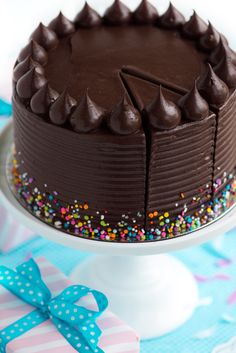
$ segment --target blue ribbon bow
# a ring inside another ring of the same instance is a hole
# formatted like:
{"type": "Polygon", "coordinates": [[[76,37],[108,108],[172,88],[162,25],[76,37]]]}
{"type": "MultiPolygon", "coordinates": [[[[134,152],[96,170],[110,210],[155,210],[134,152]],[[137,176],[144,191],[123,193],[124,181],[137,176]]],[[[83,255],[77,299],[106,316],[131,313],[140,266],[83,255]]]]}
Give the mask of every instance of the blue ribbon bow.
{"type": "Polygon", "coordinates": [[[101,332],[95,321],[108,306],[108,301],[104,294],[80,285],[73,285],[64,290],[59,296],[52,298],[52,294],[42,279],[39,268],[35,261],[32,259],[27,262],[17,267],[16,272],[4,266],[0,266],[0,283],[5,288],[25,302],[36,308],[35,310],[21,319],[0,332],[0,353],[6,353],[6,345],[11,341],[24,334],[35,327],[50,319],[59,331],[74,349],[81,353],[104,353],[98,346],[98,342],[101,332]],[[97,304],[98,310],[94,311],[78,305],[74,304],[89,293],[92,294],[97,304]]]}

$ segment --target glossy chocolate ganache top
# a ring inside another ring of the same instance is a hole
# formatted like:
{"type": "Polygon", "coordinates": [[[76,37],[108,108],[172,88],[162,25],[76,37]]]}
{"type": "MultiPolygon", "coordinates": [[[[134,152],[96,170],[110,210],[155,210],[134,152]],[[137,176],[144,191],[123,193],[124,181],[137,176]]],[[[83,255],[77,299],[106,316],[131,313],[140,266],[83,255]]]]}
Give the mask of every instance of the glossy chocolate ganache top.
{"type": "Polygon", "coordinates": [[[117,0],[101,16],[86,3],[72,22],[61,13],[46,26],[41,22],[30,37],[29,43],[20,52],[13,73],[14,89],[13,103],[16,153],[22,157],[16,158],[15,173],[20,181],[18,192],[30,210],[45,221],[71,233],[109,240],[151,240],[181,234],[187,230],[187,217],[191,217],[190,228],[196,228],[215,216],[213,205],[218,188],[215,187],[215,178],[221,179],[221,190],[227,183],[227,177],[233,173],[236,163],[234,156],[236,145],[232,136],[236,131],[236,123],[230,119],[235,110],[236,66],[236,54],[231,50],[225,37],[216,30],[213,25],[202,20],[195,11],[188,21],[171,3],[164,14],[160,14],[156,8],[147,1],[143,0],[135,11],[131,12],[125,4],[117,0]],[[230,144],[227,162],[222,170],[216,159],[225,140],[230,144]],[[54,206],[48,201],[54,191],[60,196],[54,206]],[[25,185],[21,175],[28,175],[32,183],[25,185]],[[38,194],[44,201],[42,206],[38,205],[38,194]],[[229,124],[231,131],[225,130],[225,120],[229,124]]]}

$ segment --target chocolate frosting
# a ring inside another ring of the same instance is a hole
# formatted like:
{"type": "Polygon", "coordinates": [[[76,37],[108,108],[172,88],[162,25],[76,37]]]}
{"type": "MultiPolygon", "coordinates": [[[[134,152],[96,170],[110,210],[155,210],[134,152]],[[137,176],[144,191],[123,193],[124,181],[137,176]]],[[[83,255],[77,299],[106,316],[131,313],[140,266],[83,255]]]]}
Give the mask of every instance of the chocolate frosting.
{"type": "Polygon", "coordinates": [[[146,0],[142,0],[142,1],[136,10],[134,11],[133,16],[134,22],[138,24],[150,24],[155,22],[159,16],[157,9],[151,4],[146,0]]]}
{"type": "MultiPolygon", "coordinates": [[[[86,203],[90,210],[85,214],[94,217],[91,228],[101,226],[97,211],[108,212],[105,218],[111,228],[121,219],[120,215],[128,215],[127,225],[140,224],[137,229],[155,227],[155,223],[149,223],[148,212],[159,212],[158,216],[170,211],[170,223],[189,206],[191,214],[201,211],[202,203],[205,207],[209,202],[214,203],[212,184],[215,176],[213,168],[231,172],[235,166],[235,118],[235,95],[230,105],[231,96],[225,105],[217,110],[217,116],[210,114],[208,105],[195,87],[180,102],[184,117],[194,122],[181,119],[181,111],[176,105],[181,95],[192,87],[193,81],[206,66],[207,54],[198,50],[196,43],[181,36],[178,30],[164,30],[156,26],[135,26],[135,17],[128,11],[128,20],[110,22],[116,24],[131,22],[128,26],[117,26],[101,25],[100,27],[77,31],[59,41],[58,46],[48,52],[48,63],[45,68],[45,74],[51,87],[63,93],[56,99],[45,79],[41,85],[41,76],[34,68],[21,77],[16,86],[18,92],[31,98],[31,107],[37,114],[31,111],[27,102],[21,101],[16,93],[13,98],[16,152],[21,152],[20,174],[27,172],[35,180],[29,187],[31,192],[36,187],[48,196],[53,190],[59,191],[59,200],[68,205],[78,200],[78,205],[86,203]],[[142,129],[141,114],[143,107],[151,107],[150,125],[145,122],[145,113],[143,116],[145,131],[142,129]],[[122,79],[122,65],[135,67],[139,70],[127,70],[122,79]],[[74,106],[64,89],[80,102],[74,106]],[[87,86],[96,104],[86,94],[79,101],[87,86]],[[156,99],[158,84],[163,84],[164,88],[156,99]],[[205,188],[208,183],[210,199],[206,198],[205,188]],[[122,96],[129,96],[129,101],[124,98],[113,108],[122,96]],[[185,199],[179,197],[180,192],[185,194],[185,199]],[[197,204],[193,201],[196,197],[200,200],[197,204]],[[69,122],[74,129],[78,134],[71,130],[69,122]],[[40,115],[45,114],[46,122],[40,115]],[[65,124],[64,128],[55,126],[65,124]],[[142,216],[137,219],[138,212],[142,216]],[[215,152],[218,147],[217,159],[215,152]]],[[[218,102],[224,94],[224,85],[210,73],[210,77],[202,79],[203,89],[218,102]],[[209,87],[213,79],[214,86],[211,92],[209,87]]],[[[184,21],[182,16],[179,25],[176,16],[167,17],[166,27],[176,28],[184,21]]],[[[54,210],[56,217],[61,217],[60,205],[54,210]]],[[[110,12],[109,20],[117,15],[117,11],[110,12]]],[[[89,24],[85,20],[85,28],[89,24]]]]}
{"type": "Polygon", "coordinates": [[[225,56],[224,56],[217,66],[214,69],[215,73],[227,84],[229,88],[236,88],[236,68],[231,59],[225,56]]]}
{"type": "Polygon", "coordinates": [[[210,51],[217,47],[217,46],[219,43],[220,39],[220,35],[212,25],[209,21],[209,23],[208,28],[205,34],[200,38],[199,42],[200,48],[206,50],[206,51],[210,51]]]}
{"type": "MultiPolygon", "coordinates": [[[[142,227],[144,223],[145,190],[146,168],[146,141],[143,131],[126,137],[112,134],[108,129],[99,129],[95,132],[90,134],[82,133],[78,134],[71,130],[47,123],[25,108],[23,104],[13,98],[16,145],[16,151],[22,151],[20,158],[25,161],[20,172],[27,171],[29,176],[35,176],[35,182],[30,185],[32,191],[37,186],[38,190],[44,191],[48,194],[54,190],[59,192],[58,201],[64,205],[74,204],[75,199],[82,205],[86,202],[89,208],[84,214],[94,217],[91,227],[96,227],[100,225],[101,217],[95,212],[100,211],[100,215],[104,215],[110,226],[116,226],[121,219],[128,221],[121,217],[124,213],[129,216],[129,223],[133,224],[133,217],[136,221],[135,225],[142,227]],[[136,217],[139,211],[141,216],[136,217]],[[105,214],[106,209],[109,213],[105,214]]],[[[60,214],[60,207],[53,202],[53,209],[60,214]]],[[[76,225],[81,220],[76,219],[76,225]]]]}
{"type": "Polygon", "coordinates": [[[179,105],[181,108],[185,119],[191,121],[198,121],[203,119],[209,116],[209,106],[205,99],[200,95],[195,82],[194,86],[191,91],[179,100],[179,105]]]}
{"type": "Polygon", "coordinates": [[[77,28],[80,27],[89,28],[100,25],[102,23],[102,19],[100,15],[93,9],[89,6],[87,2],[86,2],[82,10],[77,15],[74,21],[77,28]]]}
{"type": "Polygon", "coordinates": [[[50,121],[56,125],[61,125],[65,124],[68,120],[71,114],[72,109],[76,104],[76,100],[69,95],[65,89],[63,92],[51,106],[49,112],[50,121]]]}
{"type": "Polygon", "coordinates": [[[33,68],[21,77],[17,83],[16,88],[16,90],[20,98],[26,99],[30,99],[40,88],[44,86],[47,81],[45,77],[42,75],[38,73],[36,68],[33,68]]]}
{"type": "Polygon", "coordinates": [[[225,56],[231,59],[234,64],[236,65],[236,54],[229,46],[227,42],[222,35],[221,37],[220,35],[220,39],[219,43],[215,49],[216,50],[213,50],[208,59],[210,63],[214,66],[218,64],[222,59],[225,56]]]}
{"type": "Polygon", "coordinates": [[[24,61],[18,63],[15,67],[13,73],[13,81],[16,82],[26,73],[30,70],[30,69],[35,68],[38,73],[42,75],[44,75],[44,69],[40,64],[35,61],[29,56],[22,60],[24,61]]]}
{"type": "Polygon", "coordinates": [[[134,66],[143,71],[148,72],[160,83],[164,86],[175,87],[179,86],[181,92],[188,92],[192,87],[193,79],[199,76],[200,69],[205,67],[206,54],[199,51],[193,42],[182,38],[178,32],[170,30],[165,30],[154,25],[137,25],[132,24],[123,26],[109,26],[105,25],[84,30],[79,29],[73,34],[67,38],[62,39],[57,48],[49,52],[49,62],[46,68],[46,76],[51,86],[59,92],[63,92],[64,88],[68,88],[68,93],[78,101],[88,86],[90,95],[98,105],[103,107],[111,112],[114,106],[124,96],[124,91],[119,81],[119,77],[118,73],[124,65],[134,66]],[[106,65],[103,64],[105,59],[106,65]]]}
{"type": "Polygon", "coordinates": [[[221,36],[220,35],[220,39],[218,45],[216,47],[211,53],[208,59],[209,62],[214,66],[218,64],[222,57],[223,45],[223,40],[221,36]]]}
{"type": "Polygon", "coordinates": [[[48,27],[55,32],[58,36],[59,37],[63,37],[68,35],[74,32],[75,31],[75,27],[73,23],[62,14],[62,12],[60,12],[58,16],[53,20],[50,23],[48,27]]]}
{"type": "Polygon", "coordinates": [[[159,19],[158,23],[162,26],[166,28],[172,29],[173,28],[177,28],[185,23],[185,19],[183,15],[175,8],[171,2],[167,10],[159,19]]]}
{"type": "Polygon", "coordinates": [[[124,96],[121,100],[115,107],[111,113],[111,114],[108,120],[108,125],[110,130],[114,133],[118,135],[129,135],[133,134],[141,129],[142,122],[141,120],[141,116],[137,109],[135,109],[132,105],[128,103],[126,96],[124,96]]]}
{"type": "Polygon", "coordinates": [[[101,125],[104,119],[105,115],[105,110],[92,101],[88,94],[88,92],[86,92],[83,96],[79,103],[77,107],[71,116],[70,122],[72,127],[74,131],[83,133],[87,133],[94,130],[98,129],[101,125]]]}
{"type": "Polygon", "coordinates": [[[236,53],[230,48],[226,42],[223,42],[222,53],[222,57],[224,56],[231,60],[234,65],[236,65],[236,53]]]}
{"type": "Polygon", "coordinates": [[[145,108],[145,112],[152,127],[159,130],[169,130],[174,128],[179,125],[179,124],[181,120],[181,112],[177,105],[172,102],[164,97],[161,86],[160,87],[159,92],[155,99],[145,108]]]}
{"type": "Polygon", "coordinates": [[[193,15],[190,17],[189,21],[184,24],[183,28],[183,32],[185,36],[192,39],[196,39],[207,33],[208,27],[206,23],[199,17],[195,11],[194,11],[193,15]]]}
{"type": "Polygon", "coordinates": [[[56,33],[52,30],[41,23],[39,25],[31,35],[30,39],[32,39],[34,40],[42,46],[45,50],[49,50],[55,48],[58,44],[58,39],[56,33]]]}
{"type": "Polygon", "coordinates": [[[52,103],[58,98],[59,94],[54,90],[50,87],[48,83],[46,83],[43,87],[38,90],[31,99],[30,106],[32,110],[35,114],[43,115],[48,113],[49,108],[52,103]]]}
{"type": "Polygon", "coordinates": [[[18,58],[18,62],[20,62],[27,58],[29,56],[35,61],[42,65],[46,65],[47,61],[48,61],[48,57],[47,53],[43,47],[33,40],[31,40],[21,51],[18,58]]]}
{"type": "Polygon", "coordinates": [[[104,15],[104,22],[110,25],[121,25],[129,23],[129,22],[131,18],[131,12],[127,6],[123,4],[120,0],[115,0],[111,7],[109,7],[106,11],[104,15]]]}
{"type": "Polygon", "coordinates": [[[198,86],[199,91],[203,97],[207,100],[210,105],[218,107],[222,106],[229,97],[229,90],[227,86],[215,73],[212,68],[210,64],[208,64],[208,67],[206,73],[200,77],[197,84],[198,86]]]}

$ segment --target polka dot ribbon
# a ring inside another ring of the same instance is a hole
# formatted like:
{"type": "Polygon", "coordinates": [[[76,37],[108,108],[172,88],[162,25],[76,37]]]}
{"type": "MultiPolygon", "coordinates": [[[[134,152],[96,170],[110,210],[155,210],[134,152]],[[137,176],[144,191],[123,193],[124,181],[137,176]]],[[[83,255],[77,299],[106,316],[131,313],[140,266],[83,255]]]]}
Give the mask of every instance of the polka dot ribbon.
{"type": "Polygon", "coordinates": [[[25,302],[37,309],[6,328],[0,332],[0,353],[6,353],[6,345],[11,341],[24,334],[49,319],[53,322],[56,327],[72,347],[80,353],[104,353],[98,346],[98,342],[102,332],[96,323],[96,320],[108,306],[108,301],[104,294],[80,285],[74,285],[67,288],[58,296],[53,299],[50,291],[42,279],[38,265],[37,265],[33,259],[17,267],[15,271],[4,266],[0,266],[0,284],[12,293],[25,302]],[[84,307],[74,304],[88,294],[92,294],[97,305],[97,311],[90,310],[84,307]]]}

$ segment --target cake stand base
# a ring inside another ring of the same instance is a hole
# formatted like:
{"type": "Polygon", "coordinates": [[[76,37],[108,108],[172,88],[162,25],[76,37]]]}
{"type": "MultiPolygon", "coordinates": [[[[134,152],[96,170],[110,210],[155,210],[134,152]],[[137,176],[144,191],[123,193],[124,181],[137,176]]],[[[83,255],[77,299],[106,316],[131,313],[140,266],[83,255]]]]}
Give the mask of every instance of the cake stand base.
{"type": "Polygon", "coordinates": [[[74,270],[71,276],[72,280],[76,283],[82,283],[92,288],[102,291],[108,296],[111,310],[124,320],[137,331],[142,339],[149,339],[167,334],[180,326],[190,318],[198,303],[198,291],[196,283],[193,276],[185,266],[179,261],[173,257],[168,255],[157,255],[153,256],[139,256],[135,257],[121,256],[98,256],[91,258],[74,270]]]}

